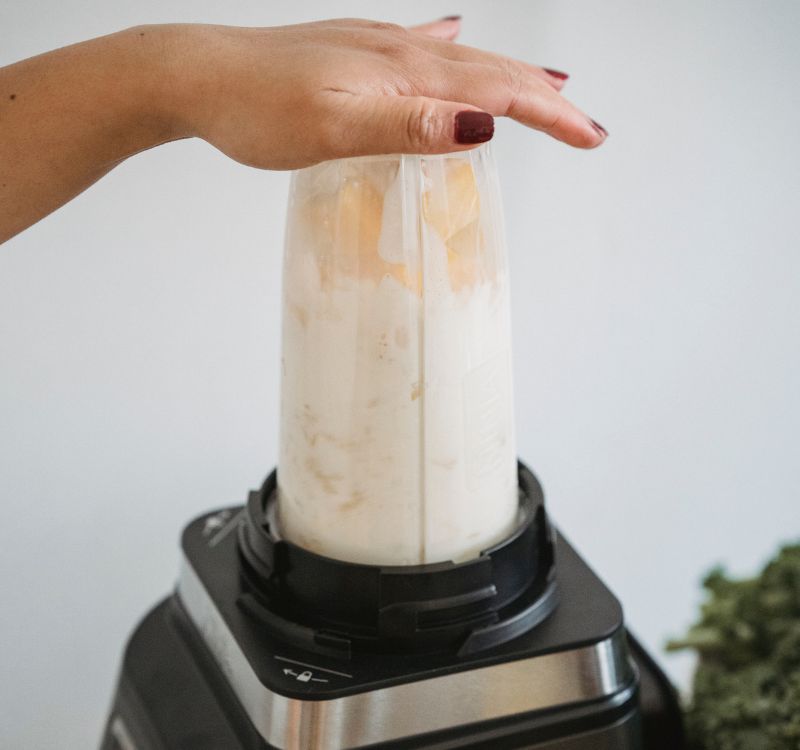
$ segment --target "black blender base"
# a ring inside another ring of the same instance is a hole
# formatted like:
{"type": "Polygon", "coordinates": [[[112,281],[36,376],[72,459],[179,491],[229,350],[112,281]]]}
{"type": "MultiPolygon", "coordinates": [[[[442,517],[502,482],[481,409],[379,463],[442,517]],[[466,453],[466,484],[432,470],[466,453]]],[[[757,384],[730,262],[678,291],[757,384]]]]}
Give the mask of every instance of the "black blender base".
{"type": "MultiPolygon", "coordinates": [[[[160,603],[143,620],[128,643],[114,701],[100,750],[272,750],[249,720],[182,607],[178,597],[172,596],[160,603]]],[[[563,710],[534,713],[370,746],[394,750],[468,748],[559,750],[680,750],[684,747],[679,709],[672,688],[661,671],[633,638],[629,638],[630,651],[639,671],[639,695],[633,693],[563,710]],[[640,731],[645,743],[639,744],[640,731]]]]}

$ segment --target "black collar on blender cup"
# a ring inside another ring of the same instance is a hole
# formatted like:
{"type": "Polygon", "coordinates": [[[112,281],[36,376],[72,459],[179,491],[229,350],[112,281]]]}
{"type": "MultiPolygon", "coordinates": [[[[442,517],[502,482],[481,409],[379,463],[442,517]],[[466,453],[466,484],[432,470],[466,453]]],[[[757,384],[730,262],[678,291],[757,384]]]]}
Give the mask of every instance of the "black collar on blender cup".
{"type": "Polygon", "coordinates": [[[339,560],[311,552],[279,536],[276,529],[277,474],[273,472],[258,491],[251,492],[239,530],[239,549],[245,586],[237,604],[277,637],[309,650],[347,659],[354,649],[377,652],[449,652],[463,657],[498,645],[525,633],[548,616],[557,603],[552,532],[545,513],[542,489],[535,477],[523,464],[519,464],[520,508],[517,527],[509,537],[469,561],[411,565],[366,565],[339,560]]]}

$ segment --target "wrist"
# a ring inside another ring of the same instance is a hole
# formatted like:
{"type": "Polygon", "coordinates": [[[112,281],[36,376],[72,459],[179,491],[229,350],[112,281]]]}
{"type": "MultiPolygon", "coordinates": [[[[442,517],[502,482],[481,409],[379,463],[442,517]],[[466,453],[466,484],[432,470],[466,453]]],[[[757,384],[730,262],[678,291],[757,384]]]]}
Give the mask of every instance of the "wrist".
{"type": "Polygon", "coordinates": [[[148,77],[150,88],[146,95],[149,105],[168,136],[166,141],[190,137],[204,137],[213,118],[225,65],[213,60],[221,42],[220,36],[216,31],[219,27],[197,24],[167,24],[136,27],[126,32],[143,41],[151,36],[149,44],[140,46],[147,49],[143,65],[149,67],[148,77]]]}
{"type": "Polygon", "coordinates": [[[187,24],[164,24],[132,27],[115,35],[122,49],[121,54],[127,62],[130,73],[128,79],[131,107],[126,116],[134,120],[143,138],[147,139],[151,146],[196,135],[194,124],[192,101],[195,97],[191,56],[191,45],[186,41],[192,27],[187,24]]]}

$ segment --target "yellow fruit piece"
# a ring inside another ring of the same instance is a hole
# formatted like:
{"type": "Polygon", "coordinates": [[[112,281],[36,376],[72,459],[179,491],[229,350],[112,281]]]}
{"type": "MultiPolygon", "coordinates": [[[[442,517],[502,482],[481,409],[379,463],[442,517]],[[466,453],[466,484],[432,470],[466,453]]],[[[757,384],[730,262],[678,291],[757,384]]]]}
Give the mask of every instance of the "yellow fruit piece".
{"type": "Polygon", "coordinates": [[[447,249],[448,271],[451,287],[456,292],[485,280],[488,276],[486,265],[487,259],[484,237],[480,220],[480,197],[472,163],[459,158],[431,164],[429,178],[429,189],[423,194],[423,214],[426,221],[443,240],[447,249]]]}
{"type": "Polygon", "coordinates": [[[468,160],[454,159],[445,159],[441,162],[430,162],[429,185],[423,196],[423,214],[426,221],[440,236],[445,242],[462,229],[479,218],[480,204],[478,189],[472,165],[468,160]]]}
{"type": "Polygon", "coordinates": [[[378,243],[381,230],[384,198],[383,193],[379,191],[367,180],[359,178],[347,180],[338,197],[337,223],[335,227],[337,263],[343,270],[356,272],[360,276],[374,276],[380,261],[378,254],[378,243]]]}
{"type": "MultiPolygon", "coordinates": [[[[342,276],[371,280],[376,283],[390,276],[416,294],[422,294],[423,278],[421,268],[412,272],[406,264],[386,262],[378,253],[383,220],[385,189],[396,174],[397,165],[390,164],[379,173],[370,165],[375,174],[365,173],[362,167],[342,176],[339,189],[314,195],[305,205],[314,240],[313,245],[323,285],[328,286],[342,276]]],[[[458,158],[432,160],[423,166],[426,171],[426,188],[422,197],[422,218],[439,235],[446,247],[451,288],[455,291],[471,286],[487,278],[485,242],[480,223],[480,202],[477,183],[471,162],[458,158]]]]}
{"type": "Polygon", "coordinates": [[[348,176],[343,181],[342,187],[336,192],[317,196],[309,202],[308,215],[314,234],[314,246],[323,285],[327,286],[340,276],[373,280],[376,284],[386,277],[391,277],[418,294],[421,287],[421,279],[412,277],[405,264],[387,262],[380,257],[378,249],[382,226],[384,203],[384,192],[363,176],[348,176]]]}
{"type": "Polygon", "coordinates": [[[472,286],[489,278],[494,275],[487,266],[491,258],[490,254],[486,253],[484,234],[477,220],[464,227],[450,238],[446,244],[448,257],[448,272],[452,289],[457,292],[466,287],[472,286]]]}

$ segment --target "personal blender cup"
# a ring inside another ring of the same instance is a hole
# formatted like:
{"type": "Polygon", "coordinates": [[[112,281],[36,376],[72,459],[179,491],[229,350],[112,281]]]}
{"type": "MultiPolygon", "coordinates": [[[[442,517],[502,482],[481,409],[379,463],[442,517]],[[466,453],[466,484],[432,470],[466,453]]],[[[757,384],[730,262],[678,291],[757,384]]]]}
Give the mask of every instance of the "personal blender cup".
{"type": "Polygon", "coordinates": [[[511,341],[506,254],[495,169],[486,147],[444,156],[378,156],[328,162],[296,173],[292,181],[285,252],[280,447],[278,478],[278,523],[285,537],[315,552],[354,562],[401,565],[470,559],[514,530],[519,507],[511,380],[511,341]]]}

